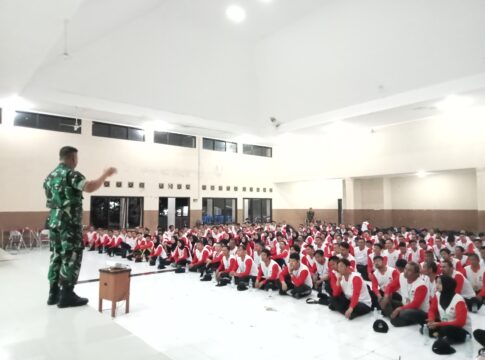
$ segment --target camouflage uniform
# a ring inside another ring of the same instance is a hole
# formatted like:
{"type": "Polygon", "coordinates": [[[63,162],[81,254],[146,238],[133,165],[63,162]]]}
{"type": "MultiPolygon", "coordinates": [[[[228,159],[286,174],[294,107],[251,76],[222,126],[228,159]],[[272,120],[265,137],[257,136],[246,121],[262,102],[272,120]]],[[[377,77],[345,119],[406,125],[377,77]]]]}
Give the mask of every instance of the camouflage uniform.
{"type": "Polygon", "coordinates": [[[63,286],[74,286],[78,278],[81,264],[83,248],[82,235],[82,191],[86,183],[85,177],[80,173],[61,163],[48,175],[44,182],[44,187],[47,200],[47,206],[50,210],[48,221],[48,225],[50,232],[50,248],[51,252],[50,265],[48,273],[48,278],[51,284],[58,283],[63,286]]]}

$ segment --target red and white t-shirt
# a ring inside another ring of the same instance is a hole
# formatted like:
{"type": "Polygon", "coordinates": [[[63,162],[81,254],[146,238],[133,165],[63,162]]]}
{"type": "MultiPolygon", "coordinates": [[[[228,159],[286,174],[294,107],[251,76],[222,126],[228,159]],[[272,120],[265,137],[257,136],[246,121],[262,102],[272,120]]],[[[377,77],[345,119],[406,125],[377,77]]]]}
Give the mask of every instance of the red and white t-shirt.
{"type": "Polygon", "coordinates": [[[398,290],[399,290],[403,300],[403,304],[402,309],[418,309],[427,312],[429,309],[429,290],[424,281],[420,276],[414,282],[410,283],[408,281],[404,276],[404,274],[400,274],[399,278],[397,280],[393,280],[387,287],[385,291],[385,295],[390,295],[398,290]]]}
{"type": "Polygon", "coordinates": [[[473,289],[476,293],[481,296],[485,296],[485,267],[483,266],[479,266],[478,269],[472,269],[471,265],[469,265],[465,267],[466,277],[470,283],[473,289]]]}
{"type": "Polygon", "coordinates": [[[370,307],[372,302],[368,289],[362,278],[360,274],[356,272],[352,272],[348,277],[342,276],[340,279],[340,286],[345,297],[350,300],[350,306],[354,308],[358,302],[364,303],[366,305],[370,307]]]}
{"type": "Polygon", "coordinates": [[[452,277],[455,279],[456,283],[456,293],[462,295],[465,299],[469,299],[475,297],[476,295],[469,280],[460,272],[456,271],[453,271],[452,277]]]}
{"type": "Polygon", "coordinates": [[[385,271],[382,272],[377,269],[374,272],[371,278],[372,286],[372,291],[377,295],[379,294],[379,290],[384,291],[389,284],[394,280],[395,282],[399,277],[399,271],[391,266],[387,266],[385,271]]]}
{"type": "Polygon", "coordinates": [[[451,302],[447,308],[443,309],[440,303],[440,292],[437,292],[435,296],[431,300],[430,308],[428,314],[428,319],[433,322],[436,318],[436,315],[439,314],[440,322],[441,326],[453,326],[463,328],[470,334],[472,333],[471,320],[469,316],[467,307],[466,303],[461,295],[455,294],[451,302]]]}
{"type": "Polygon", "coordinates": [[[279,265],[274,260],[270,260],[269,264],[267,265],[263,262],[261,262],[259,266],[257,280],[259,281],[264,278],[264,281],[273,280],[277,280],[281,271],[281,269],[279,265]]]}
{"type": "Polygon", "coordinates": [[[309,269],[304,264],[300,263],[299,268],[289,272],[289,267],[285,267],[281,272],[279,277],[281,282],[283,282],[286,276],[289,275],[294,286],[298,287],[302,285],[306,285],[313,288],[313,283],[309,269]]]}
{"type": "Polygon", "coordinates": [[[221,262],[219,266],[218,271],[222,272],[226,272],[228,273],[232,271],[236,271],[238,266],[237,259],[233,256],[231,255],[227,257],[223,256],[221,262]]]}
{"type": "Polygon", "coordinates": [[[387,265],[391,267],[395,267],[396,263],[399,258],[399,251],[395,249],[394,248],[392,252],[387,249],[385,250],[383,250],[382,253],[383,257],[385,256],[387,259],[387,265]]]}
{"type": "Polygon", "coordinates": [[[237,275],[241,277],[252,276],[257,276],[258,272],[258,270],[253,260],[250,256],[246,254],[245,258],[243,260],[241,257],[237,257],[237,261],[238,267],[236,273],[237,275]]]}

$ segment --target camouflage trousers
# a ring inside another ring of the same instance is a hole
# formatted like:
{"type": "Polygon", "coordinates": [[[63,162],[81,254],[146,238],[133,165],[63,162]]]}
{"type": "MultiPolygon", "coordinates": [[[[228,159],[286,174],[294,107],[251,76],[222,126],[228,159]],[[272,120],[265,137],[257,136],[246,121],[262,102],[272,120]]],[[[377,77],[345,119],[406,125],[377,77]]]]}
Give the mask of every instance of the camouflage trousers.
{"type": "Polygon", "coordinates": [[[50,228],[50,248],[51,254],[48,275],[48,279],[51,284],[57,283],[63,286],[74,286],[77,282],[79,275],[83,253],[82,230],[82,225],[68,224],[70,225],[54,228],[50,228]]]}

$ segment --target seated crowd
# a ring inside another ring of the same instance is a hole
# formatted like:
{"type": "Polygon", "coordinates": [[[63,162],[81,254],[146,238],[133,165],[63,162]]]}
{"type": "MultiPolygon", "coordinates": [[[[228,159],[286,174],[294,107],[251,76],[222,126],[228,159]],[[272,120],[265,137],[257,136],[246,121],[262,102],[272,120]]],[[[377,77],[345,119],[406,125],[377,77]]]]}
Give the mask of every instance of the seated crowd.
{"type": "Polygon", "coordinates": [[[84,232],[84,244],[90,250],[125,257],[136,262],[145,261],[161,270],[170,265],[179,273],[187,271],[200,273],[201,281],[211,281],[214,277],[219,287],[235,282],[238,290],[245,290],[250,286],[263,290],[277,290],[282,295],[290,295],[296,298],[308,297],[316,290],[319,299],[308,298],[306,302],[327,305],[330,310],[339,312],[350,320],[376,309],[396,327],[418,324],[433,337],[444,338],[451,343],[462,343],[472,331],[469,312],[479,312],[485,300],[485,235],[476,236],[465,232],[443,232],[436,230],[418,230],[404,228],[374,229],[367,223],[361,227],[321,223],[302,225],[296,230],[291,225],[271,224],[253,225],[201,225],[191,228],[176,229],[172,227],[152,233],[145,229],[115,231],[91,228],[84,232]]]}

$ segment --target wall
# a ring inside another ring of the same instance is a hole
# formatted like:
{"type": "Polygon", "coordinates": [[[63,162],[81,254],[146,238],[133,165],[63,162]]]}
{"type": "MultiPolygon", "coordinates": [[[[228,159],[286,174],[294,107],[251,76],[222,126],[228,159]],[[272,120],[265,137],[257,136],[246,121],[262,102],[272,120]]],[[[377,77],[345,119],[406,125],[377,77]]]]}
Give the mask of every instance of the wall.
{"type": "Polygon", "coordinates": [[[390,175],[408,173],[415,173],[420,170],[434,171],[481,168],[485,168],[485,144],[482,140],[485,129],[485,111],[481,109],[475,109],[457,115],[445,116],[437,116],[419,121],[409,122],[388,127],[377,128],[372,132],[366,122],[360,127],[357,120],[353,125],[349,124],[343,131],[327,134],[316,128],[301,136],[286,135],[283,142],[277,142],[274,147],[275,169],[275,182],[282,182],[328,178],[347,178],[390,175]],[[313,169],[310,171],[287,171],[287,163],[297,163],[299,169],[313,169]]]}
{"type": "MultiPolygon", "coordinates": [[[[0,180],[0,228],[11,228],[27,226],[42,227],[46,217],[45,198],[42,187],[42,183],[46,176],[58,163],[58,151],[62,146],[71,145],[79,149],[79,169],[89,180],[98,177],[105,167],[112,166],[118,167],[118,174],[111,178],[111,187],[99,189],[94,195],[99,196],[144,196],[145,224],[153,229],[158,223],[158,198],[163,196],[172,197],[191,197],[191,222],[201,219],[202,197],[237,197],[238,207],[242,209],[243,197],[273,197],[269,190],[273,187],[271,172],[273,159],[242,154],[242,145],[239,143],[239,153],[222,153],[200,149],[201,138],[196,139],[198,148],[194,149],[153,143],[153,133],[146,132],[146,142],[139,142],[96,137],[91,136],[91,121],[83,120],[82,134],[78,135],[10,126],[4,124],[0,125],[0,165],[2,169],[0,180]],[[115,188],[115,181],[122,181],[123,188],[115,188]],[[127,181],[135,182],[134,188],[128,188],[127,181]],[[139,181],[145,183],[145,189],[138,188],[139,181]],[[209,190],[201,191],[201,185],[207,185],[209,190]],[[169,182],[175,185],[173,190],[168,189],[169,182]],[[216,191],[210,191],[210,185],[216,185],[216,191]],[[182,190],[177,190],[177,184],[183,184],[182,190]],[[164,189],[159,189],[159,183],[164,183],[164,189]],[[190,184],[190,190],[185,189],[186,184],[190,184]],[[247,186],[247,192],[242,191],[243,186],[247,186]],[[249,192],[249,187],[254,187],[254,192],[249,192]],[[227,191],[225,186],[231,186],[231,190],[227,191]],[[223,191],[218,190],[218,186],[223,186],[223,191]],[[238,191],[234,191],[234,186],[239,186],[238,191]],[[267,191],[263,196],[263,188],[267,191]]],[[[90,194],[85,194],[84,206],[85,214],[85,224],[89,222],[90,194]]]]}
{"type": "Polygon", "coordinates": [[[297,225],[305,222],[307,209],[312,207],[315,213],[315,219],[337,222],[338,218],[338,199],[343,197],[343,183],[341,179],[330,179],[328,180],[302,181],[282,183],[275,184],[276,192],[273,204],[273,218],[278,221],[288,223],[293,225],[297,225]]]}
{"type": "Polygon", "coordinates": [[[359,223],[366,219],[378,226],[404,225],[421,228],[437,227],[443,229],[464,229],[476,231],[484,225],[479,220],[477,194],[481,191],[477,181],[477,172],[471,169],[465,170],[432,173],[422,179],[414,175],[373,178],[369,179],[346,179],[346,188],[353,187],[353,191],[349,192],[349,196],[346,200],[345,221],[351,223],[359,223]]]}

